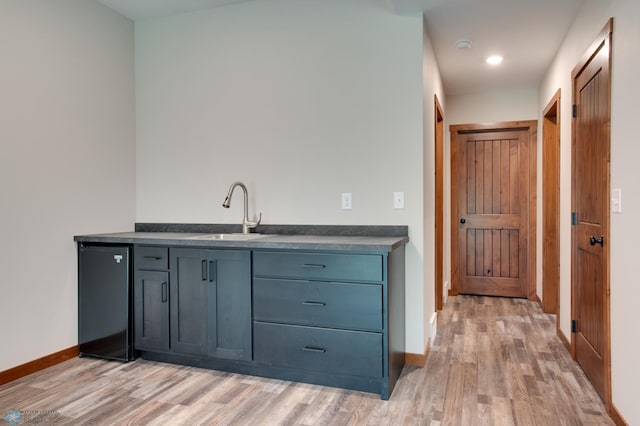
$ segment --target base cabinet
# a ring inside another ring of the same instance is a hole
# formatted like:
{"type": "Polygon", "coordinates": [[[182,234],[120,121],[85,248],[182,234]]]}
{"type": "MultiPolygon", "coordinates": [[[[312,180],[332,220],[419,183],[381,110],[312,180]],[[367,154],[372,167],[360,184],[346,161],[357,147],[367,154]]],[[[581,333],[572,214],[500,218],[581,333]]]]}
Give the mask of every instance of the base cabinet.
{"type": "Polygon", "coordinates": [[[389,252],[350,252],[256,249],[252,250],[135,246],[135,273],[134,296],[135,347],[147,359],[255,375],[379,393],[383,399],[388,399],[404,365],[405,335],[404,246],[389,252]]]}
{"type": "Polygon", "coordinates": [[[169,330],[169,308],[168,297],[169,273],[164,271],[142,271],[136,271],[134,283],[134,347],[139,350],[153,350],[166,351],[170,349],[169,330]]]}
{"type": "Polygon", "coordinates": [[[301,376],[330,385],[379,392],[384,400],[388,398],[404,365],[404,249],[389,253],[354,253],[283,251],[255,251],[253,257],[253,306],[254,362],[271,367],[295,370],[301,376]]]}
{"type": "Polygon", "coordinates": [[[240,360],[251,360],[252,353],[251,326],[251,253],[247,251],[176,248],[162,248],[170,261],[159,262],[158,247],[136,247],[137,262],[135,269],[134,300],[135,348],[139,350],[240,360]],[[166,269],[161,271],[151,270],[155,267],[166,269]]]}
{"type": "Polygon", "coordinates": [[[168,248],[164,247],[140,246],[134,246],[134,294],[133,298],[134,314],[134,348],[138,350],[147,350],[168,351],[170,347],[169,312],[169,295],[168,248]]]}
{"type": "Polygon", "coordinates": [[[382,333],[363,332],[260,322],[254,322],[254,334],[255,360],[262,363],[323,373],[382,378],[382,333]]]}
{"type": "Polygon", "coordinates": [[[251,360],[251,257],[249,251],[187,249],[186,248],[171,249],[171,324],[172,350],[181,353],[203,355],[220,358],[243,360],[251,360]]]}
{"type": "Polygon", "coordinates": [[[207,321],[209,307],[208,300],[208,294],[215,291],[215,275],[209,253],[205,250],[172,249],[170,258],[171,290],[170,314],[171,334],[171,350],[178,353],[189,354],[206,355],[208,336],[209,331],[207,321]]]}

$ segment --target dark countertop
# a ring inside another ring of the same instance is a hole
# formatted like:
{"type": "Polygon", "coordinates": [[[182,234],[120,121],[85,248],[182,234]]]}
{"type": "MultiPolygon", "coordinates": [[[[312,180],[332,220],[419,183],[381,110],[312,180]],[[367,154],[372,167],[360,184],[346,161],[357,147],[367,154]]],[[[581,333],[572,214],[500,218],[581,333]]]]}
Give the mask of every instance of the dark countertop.
{"type": "Polygon", "coordinates": [[[299,235],[263,234],[258,238],[247,240],[205,240],[196,238],[208,234],[204,233],[174,232],[123,232],[117,233],[86,235],[75,236],[74,241],[82,242],[155,245],[170,246],[185,246],[207,248],[235,248],[258,249],[291,249],[353,251],[389,252],[406,244],[410,239],[406,236],[363,236],[299,235]]]}

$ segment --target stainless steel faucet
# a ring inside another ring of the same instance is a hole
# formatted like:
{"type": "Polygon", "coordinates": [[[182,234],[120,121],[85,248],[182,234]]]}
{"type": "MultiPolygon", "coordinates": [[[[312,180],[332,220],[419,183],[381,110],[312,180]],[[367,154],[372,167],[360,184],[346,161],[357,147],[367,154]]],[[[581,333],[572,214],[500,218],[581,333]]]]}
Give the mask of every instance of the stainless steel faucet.
{"type": "Polygon", "coordinates": [[[222,205],[225,208],[229,208],[231,204],[231,198],[234,190],[238,185],[242,188],[244,195],[244,214],[242,226],[242,234],[248,234],[250,229],[255,228],[260,224],[262,215],[260,213],[258,221],[256,222],[249,221],[248,216],[248,194],[246,186],[241,182],[234,182],[230,187],[227,195],[222,205]]]}

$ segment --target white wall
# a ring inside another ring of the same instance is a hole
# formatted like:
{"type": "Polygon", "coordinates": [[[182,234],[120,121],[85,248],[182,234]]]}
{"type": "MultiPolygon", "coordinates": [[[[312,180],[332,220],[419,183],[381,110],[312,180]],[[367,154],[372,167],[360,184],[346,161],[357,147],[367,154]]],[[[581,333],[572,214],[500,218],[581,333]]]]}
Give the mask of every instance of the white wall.
{"type": "Polygon", "coordinates": [[[137,174],[137,221],[157,222],[241,223],[242,203],[239,197],[227,211],[220,206],[230,184],[237,179],[247,184],[250,195],[250,216],[262,211],[264,224],[349,224],[408,225],[411,241],[407,247],[406,274],[407,296],[407,351],[419,354],[424,350],[423,264],[422,101],[422,17],[399,17],[386,0],[271,0],[226,6],[199,12],[136,22],[137,174]],[[406,209],[394,211],[391,197],[394,191],[406,192],[406,209]],[[353,193],[353,211],[340,210],[340,193],[353,193]]]}
{"type": "Polygon", "coordinates": [[[447,122],[452,125],[463,124],[490,123],[496,122],[526,120],[535,120],[538,114],[538,87],[526,87],[517,89],[460,95],[453,95],[447,96],[447,122]]]}
{"type": "Polygon", "coordinates": [[[451,211],[450,192],[451,188],[450,149],[451,143],[449,125],[489,123],[509,121],[537,120],[538,112],[538,89],[534,87],[526,87],[518,89],[461,95],[451,95],[446,97],[447,107],[446,113],[445,146],[445,220],[445,244],[444,257],[445,265],[443,279],[450,284],[451,280],[451,242],[450,238],[451,220],[451,211]]]}
{"type": "Polygon", "coordinates": [[[437,62],[426,24],[426,19],[423,23],[423,113],[423,194],[422,198],[423,204],[424,262],[423,314],[425,326],[423,332],[423,338],[425,342],[436,337],[431,335],[427,324],[435,310],[435,286],[443,283],[435,283],[435,175],[435,110],[434,95],[436,95],[446,118],[446,108],[443,85],[437,62]]]}
{"type": "MultiPolygon", "coordinates": [[[[562,91],[561,108],[561,195],[560,212],[561,218],[570,218],[571,205],[571,72],[588,47],[595,39],[610,17],[614,17],[612,80],[611,161],[611,188],[622,188],[623,213],[611,215],[611,309],[612,393],[613,403],[629,424],[640,424],[640,407],[637,403],[637,387],[640,382],[640,370],[636,360],[640,347],[635,321],[640,290],[636,276],[637,252],[637,243],[640,239],[640,229],[637,224],[637,219],[640,215],[640,193],[636,188],[640,150],[635,131],[637,119],[637,101],[640,97],[640,88],[637,83],[637,71],[640,67],[640,58],[638,44],[640,37],[640,4],[635,0],[587,0],[566,38],[541,85],[539,101],[543,108],[559,87],[562,91]]],[[[569,220],[561,220],[561,262],[560,327],[565,336],[570,337],[571,275],[571,230],[569,220]]]]}
{"type": "Polygon", "coordinates": [[[0,2],[0,50],[3,56],[0,72],[0,183],[2,242],[0,253],[2,276],[0,283],[0,372],[77,344],[77,288],[76,255],[73,236],[77,234],[131,229],[135,216],[135,139],[133,23],[94,2],[31,0],[0,2]]]}

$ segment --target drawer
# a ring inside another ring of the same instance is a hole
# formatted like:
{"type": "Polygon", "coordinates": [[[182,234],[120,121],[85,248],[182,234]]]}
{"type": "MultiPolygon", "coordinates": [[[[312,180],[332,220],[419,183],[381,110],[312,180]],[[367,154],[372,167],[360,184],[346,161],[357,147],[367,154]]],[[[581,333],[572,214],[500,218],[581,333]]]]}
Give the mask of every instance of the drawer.
{"type": "Polygon", "coordinates": [[[282,279],[254,278],[253,297],[253,305],[254,319],[260,321],[287,323],[293,324],[352,329],[377,330],[382,330],[382,284],[359,284],[288,280],[282,279]]]}
{"type": "Polygon", "coordinates": [[[135,269],[154,270],[167,270],[169,267],[168,248],[166,247],[135,246],[134,250],[135,262],[135,269]]]}
{"type": "Polygon", "coordinates": [[[266,252],[256,251],[254,255],[254,276],[280,277],[285,278],[312,279],[344,281],[366,281],[381,282],[383,278],[383,255],[365,255],[306,253],[266,252]]]}
{"type": "Polygon", "coordinates": [[[284,367],[331,374],[339,374],[372,377],[382,377],[382,335],[378,333],[362,332],[266,323],[255,321],[254,326],[254,360],[260,363],[284,367]]]}

